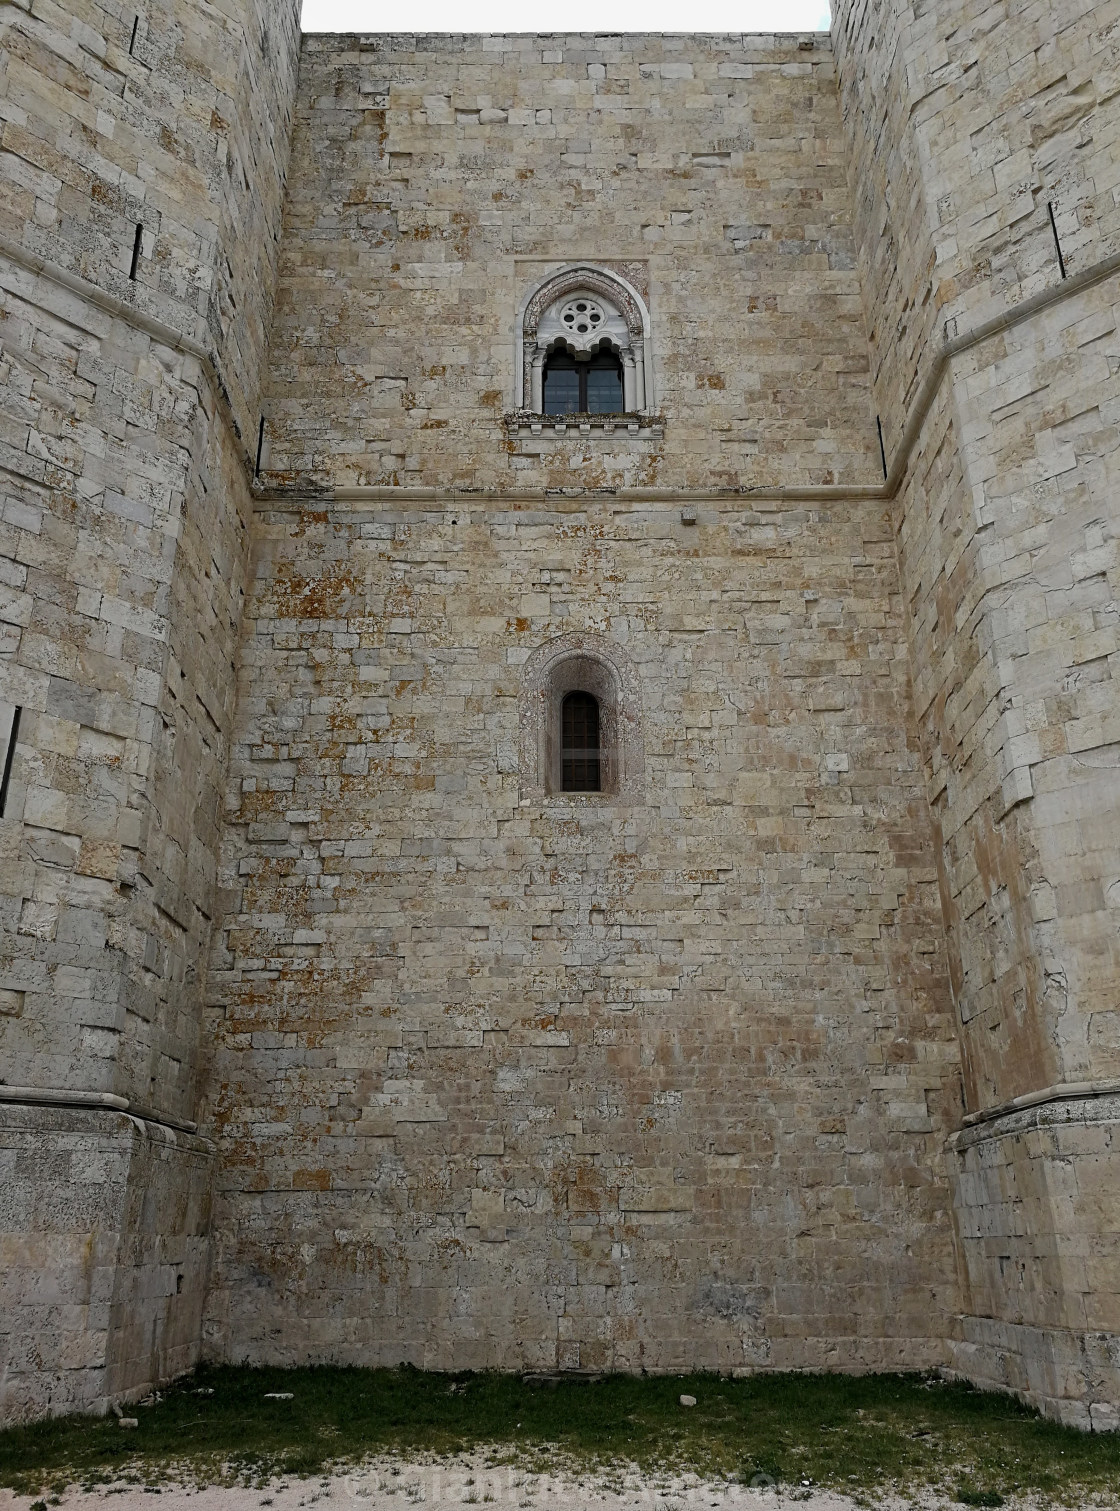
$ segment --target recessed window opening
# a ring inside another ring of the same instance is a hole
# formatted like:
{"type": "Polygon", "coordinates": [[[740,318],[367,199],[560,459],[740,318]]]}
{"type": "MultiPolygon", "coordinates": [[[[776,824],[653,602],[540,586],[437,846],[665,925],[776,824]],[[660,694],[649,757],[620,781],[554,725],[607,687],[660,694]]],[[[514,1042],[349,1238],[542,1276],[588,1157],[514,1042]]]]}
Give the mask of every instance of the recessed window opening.
{"type": "Polygon", "coordinates": [[[607,347],[601,347],[588,356],[576,357],[562,348],[550,354],[546,360],[543,376],[543,413],[551,415],[623,413],[624,409],[623,372],[621,360],[607,347]]]}
{"type": "Polygon", "coordinates": [[[129,278],[133,281],[137,281],[139,263],[142,250],[143,224],[136,224],[134,242],[129,278]]]}
{"type": "Polygon", "coordinates": [[[6,745],[3,757],[2,776],[0,776],[0,817],[4,816],[6,808],[16,745],[18,739],[20,720],[22,710],[18,706],[12,709],[0,709],[0,732],[3,732],[3,724],[8,723],[6,745]]]}
{"type": "Polygon", "coordinates": [[[600,718],[598,701],[589,693],[576,691],[567,694],[563,700],[561,713],[561,789],[566,792],[596,792],[601,790],[601,773],[600,718]]]}
{"type": "Polygon", "coordinates": [[[637,674],[621,646],[598,635],[576,631],[539,645],[523,668],[519,694],[520,768],[522,797],[544,802],[576,793],[594,794],[596,800],[583,807],[589,821],[604,808],[599,800],[639,801],[644,763],[641,733],[641,689],[637,674]]]}
{"type": "Polygon", "coordinates": [[[137,36],[140,17],[138,13],[134,18],[128,51],[130,56],[134,55],[134,50],[137,36]]]}

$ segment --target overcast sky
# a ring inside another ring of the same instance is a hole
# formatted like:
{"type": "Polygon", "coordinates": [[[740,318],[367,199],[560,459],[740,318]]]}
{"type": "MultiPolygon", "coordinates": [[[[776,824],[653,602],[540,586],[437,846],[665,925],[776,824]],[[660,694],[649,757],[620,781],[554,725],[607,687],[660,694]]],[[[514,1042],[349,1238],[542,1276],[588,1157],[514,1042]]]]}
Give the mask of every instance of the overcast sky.
{"type": "Polygon", "coordinates": [[[697,0],[683,7],[678,0],[615,0],[609,8],[597,0],[566,0],[562,13],[553,8],[531,8],[511,0],[410,0],[407,5],[388,3],[383,0],[304,0],[302,24],[307,31],[487,32],[566,31],[760,32],[826,30],[829,25],[829,0],[697,0]]]}

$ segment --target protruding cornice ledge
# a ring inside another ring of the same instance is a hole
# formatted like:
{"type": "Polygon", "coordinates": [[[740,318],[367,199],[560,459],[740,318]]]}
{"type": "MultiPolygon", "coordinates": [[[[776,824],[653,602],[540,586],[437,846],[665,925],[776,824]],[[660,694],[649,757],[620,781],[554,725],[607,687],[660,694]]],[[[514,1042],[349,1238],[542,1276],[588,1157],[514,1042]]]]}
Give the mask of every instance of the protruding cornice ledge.
{"type": "Polygon", "coordinates": [[[405,487],[275,488],[257,481],[215,354],[203,342],[168,325],[74,273],[0,235],[0,254],[13,264],[55,283],[166,345],[198,359],[221,412],[238,444],[238,453],[255,501],[270,510],[297,511],[339,503],[396,502],[401,508],[459,502],[538,504],[555,509],[563,499],[611,497],[624,506],[661,503],[704,504],[731,509],[752,501],[820,503],[862,499],[889,502],[897,496],[925,422],[950,363],[967,351],[1120,272],[1119,251],[1002,311],[965,332],[943,340],[920,387],[882,485],[763,486],[721,490],[627,489],[571,493],[565,490],[465,490],[405,487]]]}
{"type": "Polygon", "coordinates": [[[582,510],[595,503],[613,504],[621,511],[644,505],[707,506],[714,510],[742,510],[753,502],[836,502],[884,497],[881,485],[766,486],[723,489],[656,488],[504,489],[458,490],[451,488],[376,485],[367,487],[345,486],[321,490],[256,488],[253,493],[261,513],[326,509],[339,504],[390,503],[403,510],[433,506],[458,505],[466,510],[473,504],[484,506],[538,507],[549,510],[582,510]]]}
{"type": "Polygon", "coordinates": [[[949,1147],[955,1152],[988,1139],[1019,1133],[1030,1127],[1068,1121],[1084,1121],[1084,1109],[1074,1110],[1076,1105],[1111,1098],[1119,1099],[1113,1115],[1120,1114],[1120,1079],[1106,1079],[1094,1081],[1059,1083],[1032,1093],[1027,1093],[991,1108],[967,1114],[962,1120],[962,1127],[949,1137],[949,1147]]]}
{"type": "Polygon", "coordinates": [[[0,1085],[0,1105],[27,1106],[123,1114],[135,1121],[157,1128],[181,1142],[184,1135],[198,1152],[213,1153],[215,1147],[210,1140],[198,1134],[195,1122],[155,1111],[132,1100],[112,1093],[54,1088],[40,1088],[0,1085]]]}
{"type": "Polygon", "coordinates": [[[894,498],[899,491],[925,422],[949,365],[954,359],[1004,331],[1009,330],[1120,272],[1120,253],[1116,253],[1019,302],[966,331],[944,340],[920,388],[893,459],[883,489],[883,497],[894,498]]]}

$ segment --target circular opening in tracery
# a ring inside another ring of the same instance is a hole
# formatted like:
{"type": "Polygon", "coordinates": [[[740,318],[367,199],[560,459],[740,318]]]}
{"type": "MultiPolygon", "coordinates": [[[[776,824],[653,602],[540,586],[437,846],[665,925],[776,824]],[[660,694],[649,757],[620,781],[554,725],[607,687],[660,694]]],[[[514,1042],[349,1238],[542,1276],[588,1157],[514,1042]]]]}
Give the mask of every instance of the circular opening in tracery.
{"type": "Polygon", "coordinates": [[[588,298],[577,298],[570,301],[562,308],[560,316],[562,323],[575,334],[584,335],[590,334],[603,325],[606,317],[603,309],[594,301],[588,298]]]}

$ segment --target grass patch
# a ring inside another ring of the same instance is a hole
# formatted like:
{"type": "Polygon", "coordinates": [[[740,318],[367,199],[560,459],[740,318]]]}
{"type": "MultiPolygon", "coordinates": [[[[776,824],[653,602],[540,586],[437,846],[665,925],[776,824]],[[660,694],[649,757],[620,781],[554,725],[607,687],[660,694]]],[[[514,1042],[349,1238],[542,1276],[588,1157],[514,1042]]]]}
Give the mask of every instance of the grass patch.
{"type": "Polygon", "coordinates": [[[1120,1505],[1120,1435],[1086,1435],[1049,1422],[1009,1398],[919,1375],[763,1375],[739,1380],[708,1374],[656,1377],[604,1376],[593,1382],[563,1377],[554,1382],[503,1374],[431,1374],[408,1368],[392,1370],[201,1368],[148,1405],[134,1408],[140,1426],[121,1430],[113,1417],[58,1419],[0,1432],[0,1484],[25,1494],[50,1494],[68,1483],[151,1482],[173,1470],[201,1482],[260,1481],[274,1474],[307,1476],[378,1454],[455,1453],[491,1449],[496,1462],[515,1460],[529,1468],[596,1470],[624,1462],[649,1470],[685,1470],[748,1483],[761,1474],[789,1488],[810,1484],[863,1496],[933,1487],[961,1506],[995,1507],[1025,1492],[1066,1504],[1095,1497],[1120,1505]],[[697,1397],[694,1409],[679,1406],[682,1392],[697,1397]],[[269,1394],[290,1393],[292,1399],[265,1399],[269,1394]]]}

